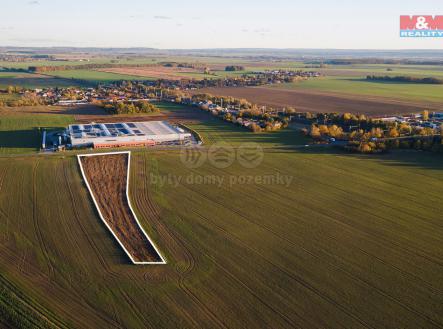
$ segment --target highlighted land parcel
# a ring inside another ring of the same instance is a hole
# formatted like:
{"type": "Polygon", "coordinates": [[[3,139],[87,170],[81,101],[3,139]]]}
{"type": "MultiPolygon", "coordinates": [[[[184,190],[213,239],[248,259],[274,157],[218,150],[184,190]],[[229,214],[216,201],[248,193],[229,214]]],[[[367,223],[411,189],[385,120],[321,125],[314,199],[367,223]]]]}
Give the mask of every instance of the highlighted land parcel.
{"type": "Polygon", "coordinates": [[[130,159],[130,152],[116,152],[112,153],[107,153],[80,155],[78,157],[78,161],[85,181],[100,217],[129,257],[133,264],[165,264],[166,262],[155,245],[146,233],[137,218],[132,208],[128,194],[130,159]]]}

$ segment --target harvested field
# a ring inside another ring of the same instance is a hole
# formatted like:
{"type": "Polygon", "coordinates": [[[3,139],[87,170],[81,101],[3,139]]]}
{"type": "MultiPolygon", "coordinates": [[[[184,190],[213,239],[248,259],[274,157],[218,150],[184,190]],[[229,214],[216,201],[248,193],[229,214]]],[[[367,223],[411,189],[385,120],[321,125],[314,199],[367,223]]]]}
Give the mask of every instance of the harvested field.
{"type": "Polygon", "coordinates": [[[361,96],[335,93],[307,90],[297,90],[277,89],[266,87],[254,87],[252,88],[209,88],[196,91],[195,93],[209,93],[214,95],[229,96],[240,98],[244,98],[258,104],[276,107],[285,107],[290,106],[295,108],[299,111],[316,112],[333,112],[344,113],[348,112],[369,115],[381,115],[404,114],[421,111],[425,108],[431,110],[438,111],[442,109],[443,105],[433,102],[413,102],[380,97],[361,96]]]}
{"type": "Polygon", "coordinates": [[[160,109],[159,113],[136,114],[122,115],[113,115],[106,112],[103,108],[92,105],[85,105],[73,107],[61,107],[51,106],[53,107],[43,106],[12,108],[4,107],[0,107],[0,115],[5,116],[13,116],[32,115],[36,117],[43,115],[51,115],[59,118],[65,116],[73,117],[76,123],[105,122],[115,122],[128,121],[132,122],[143,121],[165,121],[185,123],[192,123],[199,122],[206,119],[207,115],[190,107],[175,105],[173,104],[164,103],[160,104],[156,104],[160,109]]]}
{"type": "Polygon", "coordinates": [[[124,115],[111,115],[101,108],[93,106],[86,106],[71,108],[69,108],[62,110],[64,113],[74,115],[75,121],[81,123],[85,123],[96,122],[100,123],[105,122],[118,122],[127,121],[131,122],[144,121],[168,121],[174,123],[178,122],[183,123],[189,123],[200,122],[206,118],[206,114],[189,107],[181,106],[174,106],[178,109],[171,110],[174,104],[166,104],[168,105],[160,104],[161,105],[156,104],[160,109],[159,113],[124,115]]]}
{"type": "Polygon", "coordinates": [[[192,77],[192,74],[202,74],[202,70],[195,69],[191,68],[167,67],[159,66],[154,66],[150,67],[137,67],[115,68],[108,68],[96,70],[102,72],[121,74],[144,77],[150,77],[159,79],[180,80],[186,78],[186,74],[191,74],[189,77],[192,77]]]}
{"type": "Polygon", "coordinates": [[[135,264],[165,263],[165,262],[139,223],[131,207],[127,192],[130,160],[130,152],[119,153],[88,155],[79,156],[79,161],[83,174],[100,216],[116,238],[131,260],[135,264]]]}

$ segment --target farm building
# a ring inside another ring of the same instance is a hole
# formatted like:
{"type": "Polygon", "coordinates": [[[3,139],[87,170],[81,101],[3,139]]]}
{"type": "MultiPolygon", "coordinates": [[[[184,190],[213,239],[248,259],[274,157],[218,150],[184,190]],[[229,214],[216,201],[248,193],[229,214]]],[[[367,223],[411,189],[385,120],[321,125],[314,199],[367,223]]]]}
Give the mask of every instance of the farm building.
{"type": "Polygon", "coordinates": [[[191,134],[178,127],[174,126],[164,121],[151,121],[149,122],[137,122],[105,123],[77,124],[68,126],[67,134],[73,148],[88,147],[101,148],[151,146],[159,144],[182,143],[191,138],[191,134]]]}

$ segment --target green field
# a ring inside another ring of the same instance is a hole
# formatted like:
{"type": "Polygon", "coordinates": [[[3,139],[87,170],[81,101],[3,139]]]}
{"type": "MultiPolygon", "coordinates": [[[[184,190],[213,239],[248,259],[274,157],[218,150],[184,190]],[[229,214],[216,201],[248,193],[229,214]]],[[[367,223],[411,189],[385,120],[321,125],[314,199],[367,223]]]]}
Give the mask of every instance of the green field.
{"type": "MultiPolygon", "coordinates": [[[[188,56],[156,56],[134,57],[128,56],[130,57],[116,59],[111,57],[94,57],[89,59],[89,61],[70,60],[64,61],[54,61],[44,60],[20,62],[0,61],[0,67],[17,68],[24,68],[26,69],[30,66],[58,66],[71,65],[100,64],[153,64],[161,62],[195,63],[198,64],[235,64],[239,62],[239,59],[235,58],[208,57],[200,56],[196,57],[188,56]]],[[[241,60],[241,62],[250,63],[256,63],[252,60],[241,60]]]]}
{"type": "Polygon", "coordinates": [[[1,182],[0,207],[2,213],[0,266],[5,279],[25,295],[54,322],[80,328],[124,327],[128,328],[255,327],[291,328],[296,327],[377,327],[428,328],[441,326],[443,320],[439,311],[442,301],[442,271],[438,260],[443,256],[440,220],[443,170],[441,161],[427,154],[415,163],[409,163],[410,156],[393,156],[382,159],[330,154],[313,154],[290,151],[268,151],[261,166],[252,170],[246,170],[237,165],[220,171],[207,164],[198,170],[190,170],[181,165],[178,154],[167,152],[136,153],[133,160],[131,193],[137,213],[169,261],[167,266],[132,267],[96,215],[80,177],[75,158],[64,156],[0,159],[1,182]],[[183,183],[178,186],[155,184],[151,174],[161,178],[171,173],[183,177],[216,175],[226,181],[220,186],[183,183]],[[237,175],[274,175],[278,173],[292,177],[292,185],[228,184],[237,175]]]}
{"type": "MultiPolygon", "coordinates": [[[[0,157],[0,303],[1,323],[8,327],[34,327],[47,322],[59,327],[80,328],[264,328],[438,328],[443,326],[441,307],[443,300],[443,228],[441,224],[443,181],[443,160],[441,156],[423,152],[401,152],[378,156],[360,156],[319,148],[293,148],[307,141],[293,130],[267,134],[253,134],[208,115],[206,120],[190,125],[202,134],[208,145],[223,141],[237,147],[243,142],[257,142],[264,148],[264,160],[257,168],[245,169],[236,162],[225,169],[216,168],[207,161],[199,169],[190,169],[181,162],[179,150],[133,151],[130,187],[130,196],[137,215],[168,261],[166,266],[133,266],[99,219],[81,178],[76,158],[71,154],[0,157]],[[265,177],[282,177],[286,180],[266,182],[265,177]]],[[[73,117],[46,115],[1,121],[1,130],[28,131],[36,126],[65,126],[73,117]]],[[[179,106],[169,106],[162,111],[181,111],[179,106]]]]}
{"type": "Polygon", "coordinates": [[[76,81],[49,76],[45,76],[43,75],[26,73],[4,72],[0,72],[0,89],[5,89],[9,86],[19,86],[23,88],[28,88],[32,89],[37,88],[59,87],[82,86],[89,86],[89,84],[83,84],[76,81]]]}
{"type": "Polygon", "coordinates": [[[363,77],[341,76],[331,76],[329,77],[315,78],[289,84],[284,84],[272,86],[272,88],[293,89],[312,90],[316,91],[341,93],[357,95],[370,96],[393,98],[405,100],[425,101],[436,102],[443,102],[443,85],[416,84],[412,83],[399,83],[367,81],[363,77]]]}
{"type": "MultiPolygon", "coordinates": [[[[98,217],[80,175],[74,151],[49,156],[37,155],[41,140],[41,128],[62,129],[75,121],[74,115],[44,107],[33,109],[10,109],[0,112],[0,315],[0,327],[139,328],[443,328],[441,308],[443,304],[443,228],[441,224],[443,181],[443,156],[424,152],[404,151],[378,156],[360,156],[324,148],[302,147],[308,141],[293,129],[256,134],[208,115],[189,126],[202,135],[207,148],[218,142],[226,142],[236,148],[245,142],[259,143],[264,150],[264,162],[254,169],[243,168],[237,162],[225,169],[216,168],[207,161],[198,169],[187,168],[181,161],[179,150],[133,150],[130,193],[137,216],[169,262],[163,266],[133,266],[98,217]],[[266,178],[282,177],[267,184],[266,178]]],[[[272,87],[390,98],[415,101],[443,102],[443,86],[363,81],[364,74],[384,74],[388,65],[328,66],[327,77],[272,87]]],[[[95,71],[73,70],[48,73],[61,78],[42,77],[21,73],[0,73],[0,86],[21,85],[32,87],[69,85],[71,78],[99,82],[142,78],[95,71]]],[[[443,76],[440,67],[412,66],[393,66],[392,75],[443,76]]],[[[184,107],[160,103],[162,113],[178,114],[184,107]]],[[[280,62],[271,67],[301,68],[302,63],[280,62]]],[[[216,71],[217,76],[247,73],[216,71]]],[[[248,71],[264,69],[270,65],[248,67],[248,71]]]]}
{"type": "Polygon", "coordinates": [[[92,64],[110,64],[114,63],[123,64],[149,64],[157,62],[153,58],[129,59],[125,59],[117,60],[110,58],[105,57],[101,58],[93,58],[88,61],[71,60],[63,61],[54,61],[44,60],[34,61],[18,62],[0,61],[0,67],[15,68],[19,68],[26,69],[31,66],[66,66],[64,65],[74,66],[92,64]]]}
{"type": "Polygon", "coordinates": [[[443,77],[443,67],[435,65],[412,65],[396,64],[392,65],[384,64],[354,64],[352,65],[328,65],[324,70],[328,74],[333,74],[334,72],[338,72],[359,73],[363,75],[371,74],[380,75],[388,75],[392,76],[399,75],[403,75],[419,77],[437,77],[435,78],[443,77]]]}
{"type": "Polygon", "coordinates": [[[68,79],[73,79],[86,80],[97,83],[104,82],[110,82],[122,80],[144,80],[144,77],[120,74],[104,72],[89,70],[67,70],[65,71],[58,71],[48,72],[45,74],[51,75],[57,77],[68,79]]]}
{"type": "Polygon", "coordinates": [[[43,129],[50,130],[54,129],[59,130],[66,128],[68,124],[74,123],[74,117],[70,115],[42,114],[30,114],[29,112],[25,114],[16,114],[0,115],[0,154],[6,154],[29,153],[35,152],[39,150],[41,145],[41,135],[43,129]]]}

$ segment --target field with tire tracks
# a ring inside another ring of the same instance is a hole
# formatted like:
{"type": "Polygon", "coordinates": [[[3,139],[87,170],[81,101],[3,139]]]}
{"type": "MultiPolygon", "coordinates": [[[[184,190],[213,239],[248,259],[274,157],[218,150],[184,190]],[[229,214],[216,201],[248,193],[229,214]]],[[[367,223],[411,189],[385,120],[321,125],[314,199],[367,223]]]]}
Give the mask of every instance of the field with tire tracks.
{"type": "MultiPolygon", "coordinates": [[[[137,151],[132,154],[130,196],[136,214],[147,233],[169,260],[167,265],[134,266],[129,264],[126,256],[99,218],[84,185],[74,156],[44,156],[0,158],[0,269],[2,273],[1,287],[4,292],[12,290],[23,299],[31,319],[43,317],[55,326],[81,328],[191,328],[195,327],[234,328],[272,327],[285,328],[393,327],[412,328],[443,328],[441,306],[443,302],[443,228],[440,216],[442,212],[443,168],[441,157],[424,153],[418,159],[407,153],[395,153],[379,157],[366,157],[346,154],[268,147],[263,136],[250,134],[252,140],[260,141],[265,148],[264,162],[255,169],[244,169],[237,163],[225,169],[217,169],[206,162],[200,169],[189,169],[181,163],[178,151],[137,151]],[[292,177],[290,185],[274,184],[230,184],[230,178],[241,175],[261,176],[278,174],[292,177]],[[188,183],[186,177],[216,175],[224,182],[220,185],[188,183]],[[182,177],[181,183],[162,183],[157,179],[170,174],[182,177]]],[[[236,142],[238,131],[224,123],[195,125],[210,143],[221,140],[236,142]]],[[[10,307],[0,309],[8,314],[12,312],[10,307]]]]}

